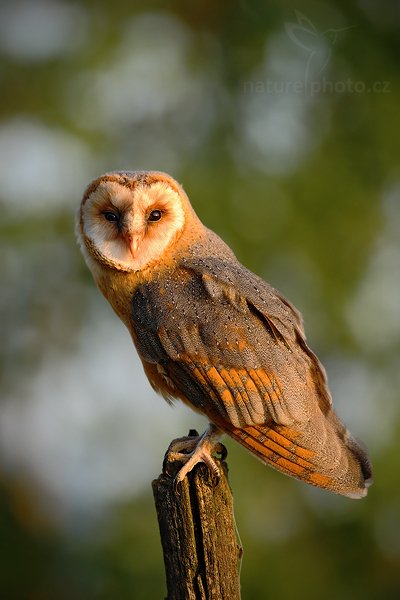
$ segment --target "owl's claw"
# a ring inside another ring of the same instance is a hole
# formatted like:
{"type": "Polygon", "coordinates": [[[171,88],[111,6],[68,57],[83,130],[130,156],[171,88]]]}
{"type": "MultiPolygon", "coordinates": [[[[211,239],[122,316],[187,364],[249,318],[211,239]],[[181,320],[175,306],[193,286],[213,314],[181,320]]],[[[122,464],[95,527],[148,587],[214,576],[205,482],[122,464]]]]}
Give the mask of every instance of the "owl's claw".
{"type": "Polygon", "coordinates": [[[191,430],[188,437],[175,440],[170,445],[165,458],[165,463],[179,461],[184,463],[174,478],[174,488],[176,492],[179,483],[183,481],[187,474],[199,463],[204,462],[211,472],[212,477],[216,485],[220,478],[220,469],[212,455],[216,453],[221,455],[222,460],[226,458],[227,453],[226,449],[218,440],[221,433],[219,429],[214,425],[210,425],[208,429],[200,436],[195,431],[191,430]]]}

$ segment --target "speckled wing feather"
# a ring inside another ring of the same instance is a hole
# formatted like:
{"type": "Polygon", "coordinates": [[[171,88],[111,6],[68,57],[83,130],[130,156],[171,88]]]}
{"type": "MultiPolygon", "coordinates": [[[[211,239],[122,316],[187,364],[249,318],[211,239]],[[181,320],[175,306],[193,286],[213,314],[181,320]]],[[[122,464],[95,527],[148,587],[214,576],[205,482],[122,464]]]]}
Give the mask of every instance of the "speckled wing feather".
{"type": "Polygon", "coordinates": [[[367,457],[334,413],[324,371],[318,360],[306,345],[300,314],[269,285],[235,261],[212,257],[185,259],[174,272],[139,287],[133,298],[133,324],[137,347],[151,381],[151,365],[155,365],[165,383],[164,387],[154,380],[153,384],[164,393],[184,399],[266,463],[294,477],[348,496],[359,497],[365,495],[366,481],[371,474],[367,457]]]}

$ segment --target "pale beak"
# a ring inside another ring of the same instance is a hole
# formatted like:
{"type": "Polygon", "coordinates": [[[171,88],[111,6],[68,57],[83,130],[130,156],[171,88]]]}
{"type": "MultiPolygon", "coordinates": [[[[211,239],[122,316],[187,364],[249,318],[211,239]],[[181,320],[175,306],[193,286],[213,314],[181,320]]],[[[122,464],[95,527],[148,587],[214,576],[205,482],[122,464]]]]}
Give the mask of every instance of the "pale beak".
{"type": "Polygon", "coordinates": [[[136,258],[137,251],[142,238],[142,235],[137,234],[135,235],[130,234],[126,237],[128,238],[128,242],[131,255],[134,258],[136,258]]]}

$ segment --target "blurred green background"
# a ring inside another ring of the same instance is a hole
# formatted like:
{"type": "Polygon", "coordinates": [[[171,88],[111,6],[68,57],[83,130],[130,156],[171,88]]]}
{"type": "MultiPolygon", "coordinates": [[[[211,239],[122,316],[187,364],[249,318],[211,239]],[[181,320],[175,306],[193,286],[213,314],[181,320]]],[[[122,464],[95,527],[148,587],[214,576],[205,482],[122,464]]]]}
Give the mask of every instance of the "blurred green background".
{"type": "Polygon", "coordinates": [[[260,0],[183,2],[129,1],[2,0],[0,7],[0,69],[1,335],[0,368],[2,391],[0,407],[0,597],[6,599],[162,599],[165,593],[163,564],[150,481],[160,473],[163,454],[170,440],[206,423],[183,406],[171,409],[151,392],[126,332],[95,288],[74,241],[74,215],[86,183],[104,171],[116,169],[158,169],[168,171],[183,184],[201,218],[233,247],[239,259],[282,291],[303,312],[309,342],[325,364],[338,413],[370,450],[376,480],[366,500],[354,501],[311,488],[264,467],[242,449],[227,441],[237,524],[244,549],[242,579],[243,599],[388,599],[400,597],[400,414],[399,407],[400,371],[400,169],[399,105],[400,3],[388,0],[267,2],[260,0]]]}

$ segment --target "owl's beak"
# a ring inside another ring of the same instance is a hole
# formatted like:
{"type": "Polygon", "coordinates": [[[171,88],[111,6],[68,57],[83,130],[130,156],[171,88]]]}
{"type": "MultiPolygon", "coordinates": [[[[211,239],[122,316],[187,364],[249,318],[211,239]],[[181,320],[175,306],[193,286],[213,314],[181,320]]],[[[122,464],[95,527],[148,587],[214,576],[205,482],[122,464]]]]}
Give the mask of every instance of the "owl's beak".
{"type": "Polygon", "coordinates": [[[142,235],[138,234],[132,234],[132,233],[127,236],[128,245],[129,245],[130,252],[133,258],[136,258],[138,247],[142,238],[142,235]]]}

